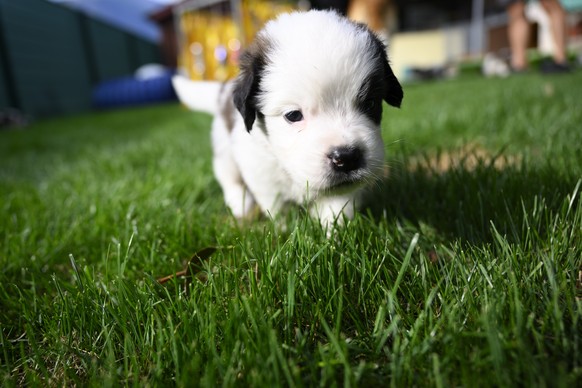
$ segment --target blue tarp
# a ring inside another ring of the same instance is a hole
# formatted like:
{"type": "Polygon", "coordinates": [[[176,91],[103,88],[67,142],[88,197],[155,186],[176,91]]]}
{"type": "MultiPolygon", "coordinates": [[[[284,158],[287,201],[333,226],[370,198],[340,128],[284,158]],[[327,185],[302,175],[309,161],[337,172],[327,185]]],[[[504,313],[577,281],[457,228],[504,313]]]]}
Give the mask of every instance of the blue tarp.
{"type": "Polygon", "coordinates": [[[132,76],[118,78],[100,83],[93,89],[92,98],[93,105],[98,108],[109,108],[149,104],[172,101],[176,101],[177,97],[171,82],[173,71],[168,70],[167,72],[159,76],[147,79],[138,79],[132,76]]]}

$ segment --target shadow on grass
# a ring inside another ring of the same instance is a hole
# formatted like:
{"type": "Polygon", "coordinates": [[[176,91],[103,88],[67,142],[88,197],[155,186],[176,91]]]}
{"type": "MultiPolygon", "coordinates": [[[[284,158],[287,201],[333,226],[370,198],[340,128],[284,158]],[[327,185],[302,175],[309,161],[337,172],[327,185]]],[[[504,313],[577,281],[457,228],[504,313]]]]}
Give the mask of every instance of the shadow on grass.
{"type": "MultiPolygon", "coordinates": [[[[577,166],[563,161],[545,161],[543,165],[529,165],[526,161],[494,158],[473,155],[451,163],[434,162],[427,159],[419,161],[407,157],[391,165],[389,176],[381,182],[368,194],[367,207],[375,219],[386,218],[412,224],[417,227],[428,225],[446,240],[461,240],[468,243],[487,243],[492,241],[492,225],[511,242],[520,242],[528,225],[527,218],[540,216],[534,213],[543,207],[554,214],[562,207],[567,196],[571,194],[581,176],[577,166]]],[[[550,223],[538,220],[537,226],[542,228],[550,223]]]]}

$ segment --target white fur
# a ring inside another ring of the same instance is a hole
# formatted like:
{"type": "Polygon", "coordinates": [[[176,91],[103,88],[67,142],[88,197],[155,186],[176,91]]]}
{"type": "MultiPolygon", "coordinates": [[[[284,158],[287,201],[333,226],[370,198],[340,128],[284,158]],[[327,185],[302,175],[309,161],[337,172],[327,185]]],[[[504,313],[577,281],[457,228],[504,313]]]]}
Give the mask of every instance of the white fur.
{"type": "Polygon", "coordinates": [[[221,88],[220,83],[211,81],[198,81],[196,82],[182,76],[173,76],[172,81],[173,87],[181,102],[190,109],[207,113],[214,115],[218,113],[217,110],[218,107],[217,102],[218,95],[221,88]]]}
{"type": "Polygon", "coordinates": [[[311,11],[312,12],[286,14],[268,23],[258,36],[272,43],[268,48],[266,65],[260,79],[260,93],[257,104],[262,117],[255,120],[252,130],[247,131],[242,116],[236,111],[233,128],[228,129],[229,117],[219,109],[230,102],[235,84],[229,81],[219,94],[220,86],[216,83],[197,83],[177,77],[173,80],[180,98],[189,108],[215,114],[212,130],[213,164],[215,175],[223,190],[226,203],[236,218],[247,217],[256,203],[266,215],[275,216],[287,202],[305,205],[325,225],[337,220],[340,213],[352,218],[362,187],[381,176],[384,164],[384,146],[381,138],[379,125],[357,109],[355,102],[362,85],[375,67],[370,54],[370,32],[331,12],[311,11]],[[356,146],[362,149],[365,163],[359,172],[361,178],[346,187],[335,188],[329,154],[334,147],[349,147],[356,146]],[[305,118],[301,121],[290,124],[283,115],[294,110],[300,110],[305,118]]]}

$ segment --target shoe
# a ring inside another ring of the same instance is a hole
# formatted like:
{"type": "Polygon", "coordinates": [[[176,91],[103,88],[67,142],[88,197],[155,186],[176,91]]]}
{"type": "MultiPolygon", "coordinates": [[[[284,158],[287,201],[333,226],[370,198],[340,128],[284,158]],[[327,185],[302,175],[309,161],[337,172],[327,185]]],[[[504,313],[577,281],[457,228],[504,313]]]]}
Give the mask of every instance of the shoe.
{"type": "Polygon", "coordinates": [[[547,60],[543,62],[542,62],[540,66],[540,71],[544,74],[553,74],[568,73],[572,70],[567,62],[562,63],[558,63],[552,60],[547,60]]]}

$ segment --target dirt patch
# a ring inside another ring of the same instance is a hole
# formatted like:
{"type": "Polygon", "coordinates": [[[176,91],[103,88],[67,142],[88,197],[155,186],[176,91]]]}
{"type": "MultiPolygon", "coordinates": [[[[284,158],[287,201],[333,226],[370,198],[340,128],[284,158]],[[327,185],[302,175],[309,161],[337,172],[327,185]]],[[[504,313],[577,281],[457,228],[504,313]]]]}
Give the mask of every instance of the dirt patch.
{"type": "Polygon", "coordinates": [[[479,167],[492,167],[498,170],[502,170],[510,166],[518,166],[522,160],[521,156],[513,155],[505,155],[502,150],[496,154],[494,154],[480,146],[473,144],[469,144],[457,149],[428,153],[423,156],[413,158],[409,163],[409,169],[413,171],[426,170],[436,173],[443,173],[455,169],[461,168],[465,170],[472,171],[479,167]]]}

